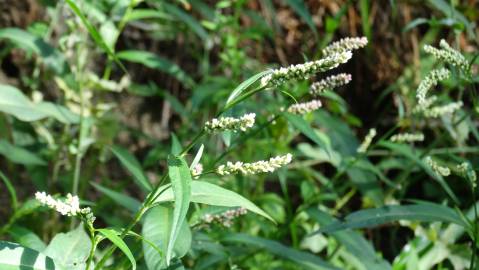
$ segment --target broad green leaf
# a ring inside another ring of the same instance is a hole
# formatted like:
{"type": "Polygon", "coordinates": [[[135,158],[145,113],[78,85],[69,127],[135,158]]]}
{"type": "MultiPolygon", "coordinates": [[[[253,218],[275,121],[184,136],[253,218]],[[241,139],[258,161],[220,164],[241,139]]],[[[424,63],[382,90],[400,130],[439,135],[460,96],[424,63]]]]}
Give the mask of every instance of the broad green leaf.
{"type": "MultiPolygon", "coordinates": [[[[361,235],[354,231],[349,230],[345,231],[335,232],[331,234],[338,242],[346,248],[346,250],[356,257],[365,268],[369,270],[384,270],[391,269],[391,265],[385,260],[379,257],[371,244],[361,235]]],[[[313,208],[311,208],[306,211],[311,218],[318,222],[320,226],[324,226],[336,221],[333,217],[326,213],[320,210],[313,208]]]]}
{"type": "Polygon", "coordinates": [[[0,241],[0,269],[5,270],[64,270],[68,269],[60,265],[51,258],[35,250],[17,245],[19,244],[4,241],[0,241]]]}
{"type": "Polygon", "coordinates": [[[174,77],[181,82],[186,86],[191,88],[195,84],[192,78],[188,76],[186,72],[182,70],[179,66],[166,59],[152,53],[144,51],[134,50],[129,50],[127,51],[122,51],[117,53],[117,55],[120,59],[131,62],[138,63],[142,64],[150,68],[156,69],[166,73],[174,77]]]}
{"type": "Polygon", "coordinates": [[[174,207],[172,225],[166,255],[166,261],[168,265],[173,255],[173,249],[180,230],[181,226],[185,221],[190,203],[191,193],[191,184],[192,180],[190,171],[186,162],[183,157],[174,157],[170,156],[168,159],[168,173],[170,178],[172,190],[174,195],[174,207]]]}
{"type": "Polygon", "coordinates": [[[40,120],[47,117],[53,117],[59,121],[65,123],[76,123],[79,121],[79,117],[63,106],[47,102],[34,103],[24,95],[21,91],[14,87],[7,85],[0,84],[0,111],[12,115],[20,120],[29,122],[32,121],[40,120]]]}
{"type": "Polygon", "coordinates": [[[261,248],[272,254],[273,254],[282,258],[290,260],[301,266],[301,269],[322,270],[339,270],[339,269],[318,257],[312,254],[296,250],[288,247],[278,242],[258,237],[237,233],[239,234],[229,234],[223,237],[222,241],[226,242],[230,242],[241,243],[250,246],[261,248]]]}
{"type": "Polygon", "coordinates": [[[125,254],[130,261],[132,265],[133,270],[137,269],[136,268],[136,261],[133,255],[128,247],[124,241],[117,235],[115,231],[107,228],[102,228],[104,229],[97,229],[98,233],[99,232],[107,238],[125,254]]]}
{"type": "Polygon", "coordinates": [[[18,201],[16,192],[14,187],[9,178],[0,171],[0,177],[2,180],[6,188],[10,195],[11,199],[11,206],[13,210],[17,209],[18,205],[18,201]]]}
{"type": "Polygon", "coordinates": [[[350,229],[367,228],[376,226],[395,221],[406,220],[429,222],[439,221],[457,224],[464,227],[469,227],[458,214],[455,210],[446,206],[430,203],[425,204],[401,205],[391,205],[378,208],[361,210],[352,213],[348,215],[341,221],[334,222],[320,229],[318,232],[331,233],[339,230],[350,229]]]}
{"type": "Polygon", "coordinates": [[[286,3],[304,20],[316,36],[317,36],[317,30],[315,24],[306,4],[304,0],[286,0],[286,3]]]}
{"type": "Polygon", "coordinates": [[[252,76],[246,80],[244,81],[233,90],[227,100],[225,106],[226,106],[232,102],[239,96],[249,87],[256,82],[266,75],[270,74],[273,71],[269,70],[268,70],[261,72],[252,76]]]}
{"type": "Polygon", "coordinates": [[[90,34],[90,35],[98,46],[99,46],[106,52],[108,56],[116,62],[125,73],[127,73],[126,69],[123,65],[118,58],[118,57],[114,52],[112,48],[110,48],[96,29],[91,23],[85,16],[83,13],[73,0],[66,0],[66,2],[70,7],[74,13],[78,16],[83,24],[87,29],[90,34]]]}
{"type": "Polygon", "coordinates": [[[8,232],[13,239],[21,245],[25,247],[33,249],[37,251],[42,252],[46,249],[46,246],[44,242],[33,232],[26,228],[20,226],[14,225],[13,226],[9,228],[8,232]]]}
{"type": "Polygon", "coordinates": [[[148,192],[152,190],[152,187],[145,174],[144,174],[141,166],[137,159],[132,155],[125,149],[118,146],[112,146],[111,149],[114,155],[118,158],[121,163],[132,175],[137,185],[144,190],[148,192]]]}
{"type": "Polygon", "coordinates": [[[0,154],[5,156],[6,158],[15,163],[26,165],[31,165],[44,166],[48,163],[35,154],[21,147],[16,146],[11,144],[7,141],[3,139],[0,139],[0,154]]]}
{"type": "Polygon", "coordinates": [[[80,270],[86,268],[86,262],[90,252],[91,246],[91,242],[88,236],[84,230],[82,224],[74,230],[67,233],[60,233],[55,236],[45,250],[44,254],[54,259],[58,263],[64,267],[68,269],[76,269],[80,270]]]}
{"type": "Polygon", "coordinates": [[[141,202],[127,195],[121,193],[102,186],[98,184],[92,182],[91,184],[98,190],[109,197],[118,204],[126,208],[132,212],[133,213],[134,213],[139,210],[141,206],[141,202]]]}
{"type": "MultiPolygon", "coordinates": [[[[155,206],[149,210],[145,215],[142,230],[142,235],[145,240],[150,242],[160,249],[162,253],[159,253],[157,249],[152,247],[151,245],[145,242],[143,244],[143,250],[145,255],[145,259],[148,269],[164,269],[167,267],[166,260],[166,253],[167,247],[170,237],[170,232],[173,224],[173,211],[172,207],[155,206]]],[[[192,239],[191,231],[186,220],[180,225],[180,230],[174,246],[174,258],[180,258],[184,256],[190,248],[192,239]]]]}
{"type": "MultiPolygon", "coordinates": [[[[243,207],[250,211],[260,215],[274,222],[276,222],[270,216],[250,201],[242,196],[234,192],[210,183],[201,181],[193,181],[191,184],[191,201],[193,202],[219,206],[232,207],[243,207]]],[[[158,203],[175,200],[170,186],[165,186],[164,190],[155,202],[158,203]]]]}
{"type": "Polygon", "coordinates": [[[67,63],[64,58],[62,54],[39,37],[32,34],[21,29],[13,28],[4,28],[0,30],[0,39],[7,39],[28,52],[34,53],[40,57],[45,65],[56,73],[61,75],[67,73],[69,70],[67,63]]]}

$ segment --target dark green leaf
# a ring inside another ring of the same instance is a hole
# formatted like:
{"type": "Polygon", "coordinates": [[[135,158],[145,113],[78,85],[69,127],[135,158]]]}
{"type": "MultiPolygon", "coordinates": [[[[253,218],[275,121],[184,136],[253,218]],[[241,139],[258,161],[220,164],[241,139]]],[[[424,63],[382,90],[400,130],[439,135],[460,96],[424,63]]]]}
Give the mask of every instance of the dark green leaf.
{"type": "Polygon", "coordinates": [[[118,204],[126,208],[132,212],[132,213],[136,213],[141,206],[141,202],[127,195],[121,193],[102,186],[98,184],[94,183],[91,183],[95,188],[109,197],[118,204]]]}
{"type": "Polygon", "coordinates": [[[136,268],[136,261],[133,255],[130,250],[126,244],[117,234],[114,230],[106,228],[102,228],[104,229],[97,229],[98,233],[99,232],[107,238],[125,254],[130,261],[132,265],[133,270],[137,269],[136,268]]]}
{"type": "Polygon", "coordinates": [[[141,166],[137,159],[126,150],[118,146],[114,146],[110,148],[112,151],[126,169],[132,174],[135,181],[137,185],[145,191],[151,191],[152,189],[151,185],[143,171],[141,166]]]}
{"type": "Polygon", "coordinates": [[[29,248],[23,247],[17,244],[4,241],[0,241],[0,269],[5,270],[65,270],[67,269],[57,263],[50,257],[48,257],[39,252],[29,248]]]}

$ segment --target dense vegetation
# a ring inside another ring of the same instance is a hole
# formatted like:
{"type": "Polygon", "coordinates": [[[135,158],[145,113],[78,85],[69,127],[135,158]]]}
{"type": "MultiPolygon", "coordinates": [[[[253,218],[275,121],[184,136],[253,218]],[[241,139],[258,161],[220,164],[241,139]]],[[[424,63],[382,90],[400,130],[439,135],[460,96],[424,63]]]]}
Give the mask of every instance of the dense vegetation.
{"type": "Polygon", "coordinates": [[[479,46],[478,28],[479,9],[475,1],[443,0],[415,1],[281,0],[164,1],[146,0],[0,1],[0,269],[39,270],[62,269],[211,269],[479,269],[478,191],[477,180],[479,131],[477,94],[479,46]]]}

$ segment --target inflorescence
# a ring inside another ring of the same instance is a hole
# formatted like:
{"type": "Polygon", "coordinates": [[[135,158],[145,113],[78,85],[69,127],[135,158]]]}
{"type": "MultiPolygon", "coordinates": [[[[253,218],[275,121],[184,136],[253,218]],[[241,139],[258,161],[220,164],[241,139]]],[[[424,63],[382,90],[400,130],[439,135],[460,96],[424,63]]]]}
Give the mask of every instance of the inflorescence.
{"type": "Polygon", "coordinates": [[[440,45],[441,49],[436,48],[430,45],[425,45],[424,47],[424,51],[432,55],[439,60],[441,60],[454,66],[456,66],[464,70],[466,70],[468,66],[468,62],[464,56],[458,51],[452,48],[445,40],[441,40],[440,45]]]}
{"type": "Polygon", "coordinates": [[[342,64],[347,62],[352,57],[352,53],[349,51],[342,51],[344,52],[334,53],[329,55],[319,60],[307,62],[306,63],[293,65],[274,70],[269,74],[261,79],[262,85],[271,86],[279,86],[290,81],[306,80],[307,79],[319,72],[323,72],[334,68],[342,64]]]}
{"type": "Polygon", "coordinates": [[[424,115],[427,117],[436,118],[446,114],[451,114],[456,111],[463,107],[463,101],[459,101],[457,102],[452,102],[448,104],[440,106],[435,106],[424,110],[424,115]]]}
{"type": "Polygon", "coordinates": [[[235,218],[247,214],[248,210],[242,207],[240,207],[235,209],[231,209],[219,214],[206,214],[202,217],[202,221],[206,224],[211,224],[216,223],[228,228],[232,226],[235,218]]]}
{"type": "Polygon", "coordinates": [[[424,109],[426,108],[427,100],[427,94],[430,89],[438,84],[438,82],[447,79],[450,75],[450,71],[444,68],[440,69],[432,70],[421,82],[417,90],[416,95],[418,102],[419,107],[424,109]]]}
{"type": "Polygon", "coordinates": [[[424,160],[427,165],[436,173],[439,175],[445,176],[449,176],[451,173],[450,169],[449,168],[444,166],[440,166],[437,162],[433,161],[431,157],[430,156],[426,156],[424,160]]]}
{"type": "Polygon", "coordinates": [[[310,100],[312,101],[301,103],[295,104],[288,107],[287,112],[295,114],[305,114],[314,111],[318,109],[322,106],[322,104],[320,100],[310,100]]]}
{"type": "Polygon", "coordinates": [[[244,114],[241,118],[227,117],[213,118],[213,119],[205,123],[205,130],[209,132],[224,131],[230,130],[236,132],[239,130],[241,131],[245,131],[249,128],[253,127],[255,120],[255,113],[244,114]]]}
{"type": "Polygon", "coordinates": [[[50,208],[58,212],[63,215],[70,216],[74,216],[81,215],[85,217],[87,221],[93,223],[95,219],[89,207],[84,208],[80,208],[80,204],[78,196],[74,196],[69,193],[67,194],[66,199],[62,200],[63,199],[56,199],[51,196],[45,192],[36,192],[35,197],[41,204],[50,208]]]}
{"type": "Polygon", "coordinates": [[[473,169],[470,163],[471,162],[464,162],[458,165],[457,164],[457,169],[462,176],[463,176],[470,181],[473,188],[474,189],[478,188],[477,187],[477,177],[476,173],[473,169]]]}
{"type": "Polygon", "coordinates": [[[365,47],[368,43],[368,39],[365,37],[347,37],[333,43],[329,45],[322,50],[323,54],[324,55],[328,55],[332,53],[337,53],[346,51],[350,51],[361,48],[365,47]]]}
{"type": "Polygon", "coordinates": [[[331,90],[337,88],[337,87],[345,85],[350,82],[352,78],[350,74],[342,73],[341,74],[333,75],[325,78],[318,82],[313,83],[310,88],[310,93],[313,95],[317,95],[322,93],[327,90],[331,90]]]}
{"type": "Polygon", "coordinates": [[[423,141],[424,139],[424,134],[420,133],[400,133],[392,136],[391,136],[390,140],[393,142],[412,142],[423,141]]]}
{"type": "Polygon", "coordinates": [[[236,174],[240,173],[244,175],[248,175],[269,172],[273,172],[277,169],[288,164],[292,161],[292,155],[288,153],[288,154],[271,158],[267,161],[262,160],[252,163],[244,163],[240,161],[234,162],[236,163],[231,162],[227,162],[226,165],[222,165],[217,168],[216,172],[221,175],[225,175],[236,174]]]}
{"type": "Polygon", "coordinates": [[[358,146],[357,152],[360,153],[365,153],[369,147],[372,142],[372,141],[377,134],[376,129],[372,128],[373,129],[370,129],[368,133],[359,147],[358,146]]]}

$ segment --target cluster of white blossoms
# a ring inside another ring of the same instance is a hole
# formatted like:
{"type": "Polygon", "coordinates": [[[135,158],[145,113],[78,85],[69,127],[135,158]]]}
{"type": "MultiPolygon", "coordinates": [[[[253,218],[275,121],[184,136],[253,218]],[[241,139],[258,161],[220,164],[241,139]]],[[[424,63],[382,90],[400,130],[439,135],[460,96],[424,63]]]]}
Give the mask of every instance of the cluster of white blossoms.
{"type": "Polygon", "coordinates": [[[373,129],[370,129],[368,133],[359,147],[358,146],[357,152],[360,153],[365,153],[369,147],[371,145],[372,141],[377,134],[376,129],[372,128],[373,129]]]}
{"type": "Polygon", "coordinates": [[[273,172],[277,169],[288,164],[292,161],[292,156],[289,152],[288,154],[271,158],[267,161],[261,160],[263,161],[259,161],[252,163],[244,163],[239,161],[235,162],[228,162],[224,165],[219,166],[216,171],[220,175],[227,175],[240,173],[244,175],[249,175],[253,174],[269,172],[273,172]]]}
{"type": "Polygon", "coordinates": [[[436,106],[425,109],[423,112],[426,117],[436,118],[447,114],[451,114],[456,111],[463,107],[463,101],[459,101],[457,102],[452,102],[448,104],[440,106],[436,106]]]}
{"type": "Polygon", "coordinates": [[[302,103],[298,103],[290,106],[289,108],[288,106],[287,112],[295,114],[305,114],[314,111],[318,109],[322,106],[322,104],[320,100],[310,100],[312,101],[302,103]]]}
{"type": "Polygon", "coordinates": [[[449,168],[444,166],[440,166],[437,162],[433,161],[431,157],[430,156],[426,156],[424,160],[427,165],[436,173],[443,176],[448,176],[452,173],[451,172],[449,168]]]}
{"type": "Polygon", "coordinates": [[[274,70],[269,74],[263,77],[261,80],[262,85],[279,86],[287,82],[292,81],[304,80],[308,79],[312,76],[319,72],[323,72],[334,68],[342,64],[347,62],[352,57],[352,53],[349,51],[342,51],[344,52],[334,53],[329,55],[319,60],[307,62],[306,63],[293,65],[274,70]]]}
{"type": "Polygon", "coordinates": [[[417,90],[416,95],[418,102],[419,107],[423,109],[427,109],[427,94],[430,89],[438,84],[438,82],[447,79],[450,75],[450,71],[444,68],[440,68],[442,69],[437,69],[433,70],[423,79],[419,85],[417,90]]]}
{"type": "Polygon", "coordinates": [[[229,117],[220,117],[219,119],[215,118],[205,123],[205,130],[209,132],[222,131],[230,130],[236,132],[239,130],[244,131],[254,126],[256,114],[254,113],[250,113],[246,114],[239,118],[229,117]]]}
{"type": "Polygon", "coordinates": [[[80,208],[80,204],[78,196],[73,196],[72,194],[68,193],[65,200],[60,199],[56,199],[51,196],[45,192],[36,192],[35,197],[41,204],[50,208],[58,212],[63,215],[70,216],[76,216],[80,214],[84,216],[89,222],[93,223],[95,219],[89,207],[84,208],[80,208]]]}
{"type": "Polygon", "coordinates": [[[194,179],[198,179],[199,177],[203,172],[203,165],[201,163],[197,163],[191,170],[191,174],[193,178],[194,179]]]}
{"type": "Polygon", "coordinates": [[[235,218],[247,214],[248,210],[242,207],[240,207],[235,209],[231,209],[219,214],[205,214],[202,218],[203,222],[207,224],[209,224],[216,223],[228,228],[232,226],[235,218]]]}
{"type": "Polygon", "coordinates": [[[475,189],[477,186],[477,177],[476,173],[469,162],[464,162],[458,165],[457,164],[457,169],[461,175],[462,175],[468,179],[470,182],[471,180],[472,187],[475,189]]]}
{"type": "Polygon", "coordinates": [[[342,73],[341,74],[333,75],[312,84],[310,88],[310,93],[313,95],[317,95],[322,93],[327,90],[331,90],[344,85],[348,84],[351,80],[352,78],[350,74],[342,73]]]}
{"type": "Polygon", "coordinates": [[[411,142],[424,141],[424,134],[420,133],[398,133],[400,134],[396,134],[390,137],[390,141],[395,142],[411,142]]]}
{"type": "Polygon", "coordinates": [[[458,51],[452,48],[445,40],[441,40],[440,45],[441,49],[439,49],[429,45],[425,45],[424,47],[424,51],[432,55],[439,60],[441,60],[454,66],[456,66],[464,70],[466,70],[468,66],[468,62],[464,56],[458,51]]]}
{"type": "Polygon", "coordinates": [[[322,50],[323,54],[324,55],[328,55],[328,54],[354,50],[365,47],[368,43],[368,39],[365,37],[347,37],[333,43],[329,45],[322,50]]]}

